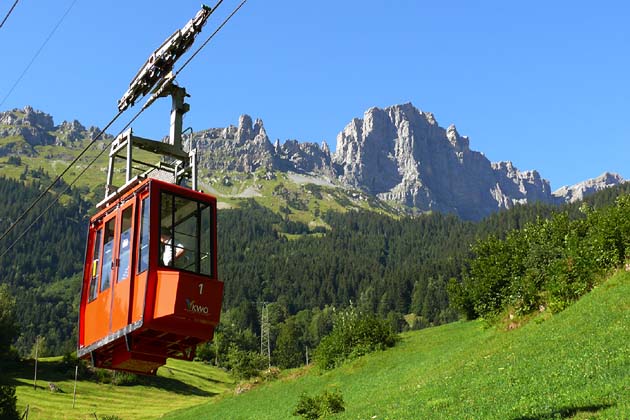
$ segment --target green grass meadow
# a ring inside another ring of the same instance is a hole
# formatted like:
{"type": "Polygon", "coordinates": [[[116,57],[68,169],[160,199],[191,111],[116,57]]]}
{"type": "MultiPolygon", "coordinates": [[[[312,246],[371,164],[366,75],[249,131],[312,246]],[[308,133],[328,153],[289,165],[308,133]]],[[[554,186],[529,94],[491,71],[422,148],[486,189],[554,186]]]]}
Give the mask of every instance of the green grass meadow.
{"type": "Polygon", "coordinates": [[[517,329],[488,327],[481,321],[456,323],[403,334],[401,342],[392,349],[371,354],[324,373],[311,366],[282,372],[280,379],[256,385],[249,391],[236,395],[234,382],[226,372],[201,363],[172,361],[158,371],[158,377],[140,381],[140,385],[116,386],[83,380],[78,381],[76,406],[72,409],[74,368],[60,369],[60,358],[40,360],[37,389],[33,389],[32,362],[22,365],[19,371],[9,373],[16,386],[20,413],[29,405],[29,420],[87,419],[114,414],[123,420],[163,418],[173,420],[212,419],[290,419],[301,394],[318,395],[325,390],[342,392],[346,411],[331,417],[338,419],[630,419],[630,272],[613,276],[564,312],[554,315],[544,312],[517,329]],[[48,382],[54,382],[63,392],[50,392],[48,382]]]}
{"type": "Polygon", "coordinates": [[[290,419],[301,393],[318,394],[327,389],[341,391],[345,402],[345,412],[334,415],[335,419],[590,419],[630,419],[630,273],[621,273],[604,283],[567,310],[557,315],[542,314],[524,326],[510,331],[485,327],[482,321],[457,323],[405,334],[400,344],[390,350],[369,355],[330,372],[319,374],[313,369],[301,376],[304,371],[295,371],[284,379],[264,385],[238,396],[227,394],[197,407],[175,411],[164,418],[174,420],[203,419],[290,419]]]}
{"type": "Polygon", "coordinates": [[[101,384],[79,378],[77,385],[76,403],[73,409],[74,368],[60,369],[60,358],[41,359],[38,365],[37,388],[33,387],[33,362],[23,365],[19,371],[14,374],[19,412],[23,414],[28,404],[29,410],[28,420],[94,419],[109,415],[115,415],[124,420],[155,419],[172,410],[191,406],[202,403],[209,398],[222,393],[233,386],[233,381],[225,371],[200,363],[169,360],[166,366],[160,368],[156,377],[141,379],[142,385],[121,385],[101,384]],[[52,381],[62,392],[51,392],[48,384],[52,381]]]}

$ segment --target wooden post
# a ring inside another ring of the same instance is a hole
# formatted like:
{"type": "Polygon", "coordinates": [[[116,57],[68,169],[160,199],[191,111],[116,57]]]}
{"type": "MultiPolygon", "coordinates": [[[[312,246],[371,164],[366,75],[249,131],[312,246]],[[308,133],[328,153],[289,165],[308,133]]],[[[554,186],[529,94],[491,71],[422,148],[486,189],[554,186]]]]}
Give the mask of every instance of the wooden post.
{"type": "Polygon", "coordinates": [[[75,407],[76,397],[77,375],[78,377],[78,365],[76,365],[75,368],[75,377],[74,384],[73,399],[73,403],[72,408],[74,409],[75,407]]]}
{"type": "Polygon", "coordinates": [[[310,364],[309,363],[309,359],[308,346],[306,346],[306,365],[310,364]]]}
{"type": "Polygon", "coordinates": [[[36,339],[36,350],[35,359],[34,378],[34,390],[36,390],[37,374],[38,355],[39,339],[39,335],[36,339]]]}

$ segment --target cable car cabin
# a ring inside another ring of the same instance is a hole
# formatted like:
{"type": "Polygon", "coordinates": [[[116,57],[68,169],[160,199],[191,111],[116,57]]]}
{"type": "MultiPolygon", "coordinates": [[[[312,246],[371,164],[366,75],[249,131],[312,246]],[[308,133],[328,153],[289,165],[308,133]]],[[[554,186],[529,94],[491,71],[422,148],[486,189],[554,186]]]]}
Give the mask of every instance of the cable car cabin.
{"type": "Polygon", "coordinates": [[[92,360],[93,366],[153,375],[158,367],[165,364],[167,357],[190,360],[194,357],[196,345],[210,340],[219,321],[223,289],[223,283],[217,279],[216,256],[216,198],[193,190],[149,178],[137,185],[94,216],[90,222],[80,303],[78,354],[80,358],[92,360]]]}

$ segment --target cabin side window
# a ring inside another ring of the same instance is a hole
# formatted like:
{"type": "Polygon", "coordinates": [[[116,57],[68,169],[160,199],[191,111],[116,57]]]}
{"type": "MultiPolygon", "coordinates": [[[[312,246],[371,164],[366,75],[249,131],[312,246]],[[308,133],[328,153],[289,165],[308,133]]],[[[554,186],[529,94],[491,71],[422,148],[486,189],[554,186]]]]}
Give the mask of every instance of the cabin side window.
{"type": "Polygon", "coordinates": [[[214,235],[212,219],[212,209],[209,205],[200,203],[200,267],[199,272],[204,275],[212,276],[213,274],[212,266],[213,262],[212,254],[213,240],[214,235]]]}
{"type": "Polygon", "coordinates": [[[174,201],[175,213],[174,238],[175,238],[175,257],[174,267],[188,271],[198,272],[197,262],[198,258],[198,230],[198,202],[180,197],[175,197],[174,201]]]}
{"type": "Polygon", "coordinates": [[[121,230],[119,240],[119,260],[118,273],[116,281],[118,282],[128,278],[129,276],[130,256],[130,252],[132,236],[132,224],[133,206],[130,206],[123,210],[120,228],[121,230]]]}
{"type": "Polygon", "coordinates": [[[103,260],[101,268],[102,273],[101,278],[101,284],[100,291],[102,292],[110,287],[112,270],[112,265],[114,238],[114,234],[115,218],[109,220],[105,225],[103,255],[103,260]]]}
{"type": "Polygon", "coordinates": [[[160,234],[161,246],[160,254],[161,260],[161,265],[174,267],[178,269],[208,275],[212,274],[212,242],[213,235],[211,219],[211,209],[208,204],[167,193],[161,193],[161,212],[160,216],[161,224],[160,234]]]}
{"type": "Polygon", "coordinates": [[[90,273],[90,280],[88,294],[88,302],[95,300],[97,295],[98,271],[100,258],[100,254],[102,234],[102,229],[98,229],[96,233],[93,245],[92,258],[91,268],[90,273]]]}
{"type": "Polygon", "coordinates": [[[161,195],[160,218],[160,264],[166,266],[171,266],[174,259],[175,251],[173,245],[173,215],[174,217],[173,208],[173,197],[171,194],[163,193],[161,195]]]}
{"type": "Polygon", "coordinates": [[[141,209],[141,214],[140,241],[138,255],[138,267],[137,272],[140,273],[146,271],[149,265],[149,243],[150,221],[150,201],[148,196],[142,200],[141,209]]]}

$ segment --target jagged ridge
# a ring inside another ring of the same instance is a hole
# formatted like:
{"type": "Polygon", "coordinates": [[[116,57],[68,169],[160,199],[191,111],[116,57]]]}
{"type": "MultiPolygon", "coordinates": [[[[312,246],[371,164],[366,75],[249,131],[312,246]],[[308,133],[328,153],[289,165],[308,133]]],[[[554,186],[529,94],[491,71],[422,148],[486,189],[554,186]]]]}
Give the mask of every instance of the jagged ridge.
{"type": "MultiPolygon", "coordinates": [[[[336,152],[332,153],[326,141],[321,145],[293,140],[271,142],[261,120],[242,114],[237,126],[207,129],[194,133],[193,139],[199,150],[200,175],[207,176],[216,171],[233,171],[251,173],[261,169],[268,171],[295,172],[320,177],[341,187],[359,189],[382,200],[397,202],[413,212],[436,211],[454,213],[465,219],[477,220],[501,209],[508,209],[515,205],[540,201],[547,203],[573,202],[602,189],[625,181],[619,175],[607,173],[595,179],[551,192],[549,182],[536,171],[519,171],[510,161],[492,163],[481,153],[470,149],[470,138],[460,135],[454,125],[442,129],[432,113],[422,111],[409,103],[382,108],[369,108],[362,118],[355,118],[338,134],[336,152]]],[[[55,126],[51,116],[27,106],[23,109],[0,113],[0,145],[0,155],[36,155],[36,146],[47,145],[74,147],[81,139],[92,138],[99,130],[95,127],[85,128],[77,120],[55,126]]]]}

